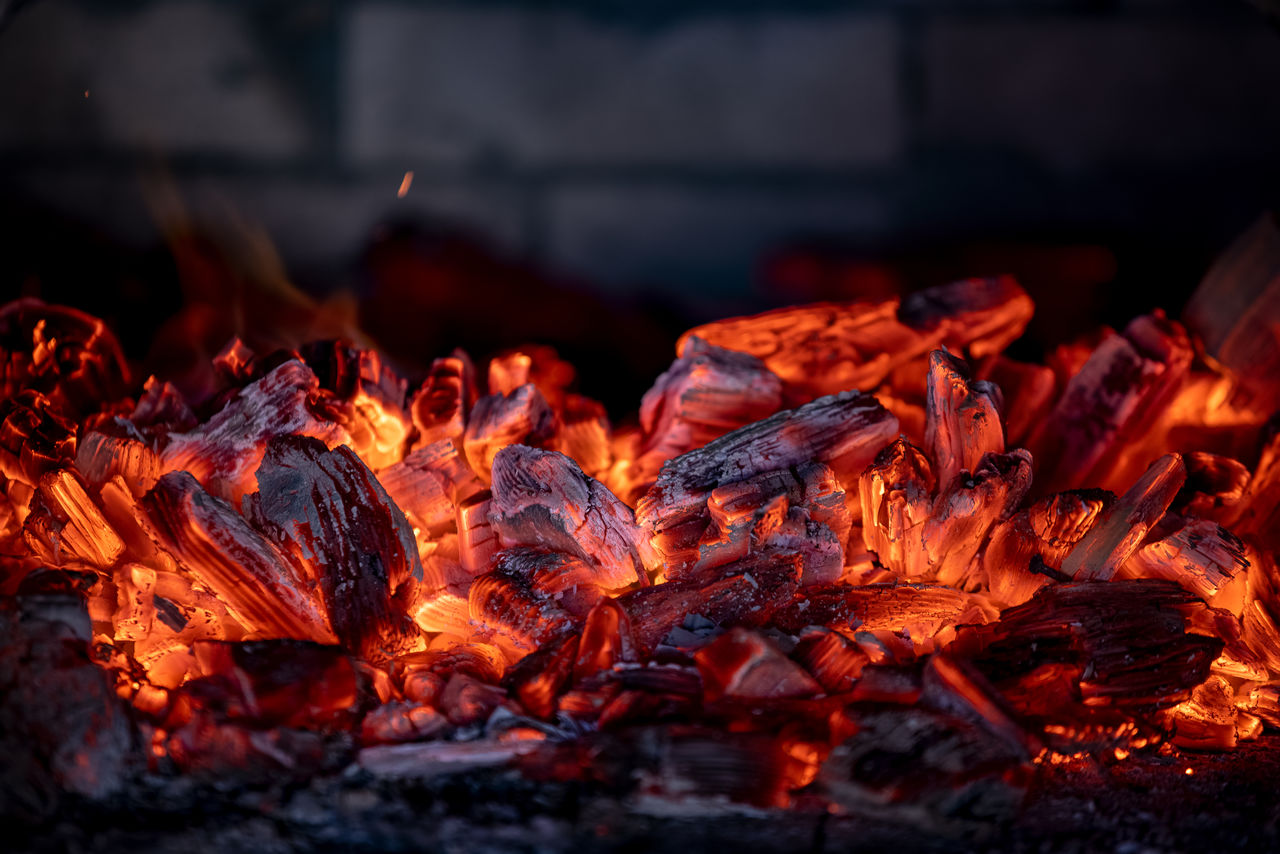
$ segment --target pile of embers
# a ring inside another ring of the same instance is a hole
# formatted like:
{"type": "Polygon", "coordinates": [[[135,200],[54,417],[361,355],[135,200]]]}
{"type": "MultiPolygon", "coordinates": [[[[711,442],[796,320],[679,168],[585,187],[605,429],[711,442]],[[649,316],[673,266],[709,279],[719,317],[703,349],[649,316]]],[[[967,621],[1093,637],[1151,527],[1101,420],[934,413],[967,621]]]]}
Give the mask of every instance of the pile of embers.
{"type": "Polygon", "coordinates": [[[483,373],[457,351],[412,384],[371,350],[336,341],[262,355],[233,340],[215,361],[223,385],[194,400],[154,377],[136,388],[115,339],[99,320],[25,299],[0,310],[0,544],[0,725],[10,763],[2,782],[7,807],[39,815],[62,792],[107,797],[139,770],[236,780],[305,776],[354,764],[373,774],[411,774],[424,767],[514,766],[540,779],[599,781],[645,793],[783,806],[807,798],[835,809],[879,802],[983,816],[1016,806],[1039,766],[1082,758],[1113,763],[1141,750],[1228,749],[1280,722],[1280,579],[1276,565],[1280,444],[1237,376],[1206,355],[1183,326],[1158,312],[1055,350],[1043,366],[1001,356],[1031,318],[1032,300],[1009,278],[960,282],[882,304],[809,305],[694,328],[641,404],[638,426],[614,431],[600,405],[571,391],[574,370],[543,347],[497,356],[483,373]]]}

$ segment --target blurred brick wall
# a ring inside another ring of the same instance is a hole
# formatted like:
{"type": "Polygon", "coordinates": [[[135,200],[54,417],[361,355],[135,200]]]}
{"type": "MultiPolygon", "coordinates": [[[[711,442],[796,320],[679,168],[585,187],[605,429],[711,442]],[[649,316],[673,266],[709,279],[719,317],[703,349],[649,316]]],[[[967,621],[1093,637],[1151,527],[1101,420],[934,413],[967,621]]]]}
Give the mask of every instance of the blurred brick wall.
{"type": "Polygon", "coordinates": [[[1220,244],[1276,199],[1280,184],[1280,34],[1243,0],[686,0],[484,0],[33,0],[0,36],[0,184],[9,203],[39,204],[139,243],[156,237],[141,177],[165,168],[192,209],[202,216],[234,215],[264,226],[295,270],[342,270],[380,222],[400,216],[427,216],[470,228],[503,249],[622,292],[644,286],[681,298],[746,289],[759,252],[801,236],[827,236],[862,247],[906,246],[940,236],[1106,233],[1220,244]],[[407,170],[416,174],[404,199],[395,194],[407,170]]]}

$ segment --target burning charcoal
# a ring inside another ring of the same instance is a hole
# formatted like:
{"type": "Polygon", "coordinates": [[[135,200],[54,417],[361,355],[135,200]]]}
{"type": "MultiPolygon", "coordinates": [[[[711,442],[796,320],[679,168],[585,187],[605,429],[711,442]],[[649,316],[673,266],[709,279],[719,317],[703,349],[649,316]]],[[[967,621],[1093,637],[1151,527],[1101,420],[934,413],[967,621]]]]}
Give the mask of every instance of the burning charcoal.
{"type": "Polygon", "coordinates": [[[525,547],[518,547],[497,553],[493,571],[515,578],[519,578],[537,595],[552,600],[569,615],[579,619],[584,618],[606,593],[599,582],[598,573],[592,566],[574,556],[525,547]]]}
{"type": "Polygon", "coordinates": [[[253,529],[229,504],[206,493],[192,475],[186,472],[165,474],[142,502],[146,512],[141,522],[148,535],[202,585],[211,590],[246,627],[261,636],[304,639],[332,643],[335,637],[319,604],[310,596],[311,582],[294,569],[266,538],[253,529]]]}
{"type": "Polygon", "coordinates": [[[533,590],[528,580],[514,573],[497,570],[475,579],[469,588],[468,609],[472,621],[480,630],[483,637],[491,636],[496,644],[504,649],[511,661],[516,661],[553,639],[573,630],[574,620],[552,600],[533,590]]]}
{"type": "Polygon", "coordinates": [[[908,576],[930,575],[943,584],[965,588],[976,583],[979,568],[976,557],[992,526],[1011,515],[1029,490],[1032,478],[1030,454],[1019,448],[1007,454],[987,454],[972,475],[962,471],[959,477],[936,498],[932,514],[920,527],[923,549],[916,553],[920,562],[906,565],[908,576]]]}
{"type": "Polygon", "coordinates": [[[625,470],[626,489],[620,496],[632,504],[651,486],[665,461],[700,447],[725,434],[771,415],[782,407],[782,382],[755,356],[714,346],[693,335],[682,338],[678,358],[645,395],[641,404],[640,417],[643,436],[641,449],[625,470]]]}
{"type": "Polygon", "coordinates": [[[82,562],[101,569],[109,569],[124,551],[124,544],[86,492],[83,484],[72,470],[50,471],[41,477],[33,498],[23,531],[25,541],[35,555],[54,566],[64,566],[69,563],[82,562]]]}
{"type": "Polygon", "coordinates": [[[1173,731],[1172,742],[1180,747],[1198,750],[1228,750],[1236,747],[1239,741],[1255,739],[1260,732],[1262,720],[1237,708],[1233,689],[1226,680],[1218,676],[1211,676],[1206,681],[1193,689],[1190,699],[1168,711],[1168,722],[1173,731]]]}
{"type": "Polygon", "coordinates": [[[457,544],[459,536],[450,534],[431,544],[431,551],[423,561],[423,581],[414,590],[408,609],[417,624],[426,631],[465,634],[469,629],[469,617],[466,595],[474,574],[460,564],[457,544]]]}
{"type": "Polygon", "coordinates": [[[574,460],[586,474],[603,479],[613,460],[610,444],[610,424],[603,405],[580,395],[570,394],[565,397],[564,406],[560,413],[560,424],[551,448],[574,460]]]}
{"type": "Polygon", "coordinates": [[[970,663],[942,654],[930,656],[924,668],[923,681],[923,701],[932,708],[967,719],[982,726],[993,735],[1003,740],[1010,750],[1021,753],[1025,762],[1040,751],[1041,746],[1014,718],[1014,714],[998,691],[970,663]]]}
{"type": "MultiPolygon", "coordinates": [[[[903,666],[896,664],[873,660],[864,668],[849,697],[852,702],[910,706],[919,702],[923,692],[921,669],[917,664],[903,666]]],[[[858,633],[859,648],[866,652],[869,644],[863,642],[866,633],[858,633]]]]}
{"type": "Polygon", "coordinates": [[[927,457],[905,439],[900,438],[878,454],[873,464],[864,471],[859,482],[862,517],[862,538],[867,549],[875,554],[880,564],[897,575],[905,575],[908,565],[916,566],[922,560],[920,552],[923,547],[920,529],[932,510],[935,481],[927,457]]]}
{"type": "Polygon", "coordinates": [[[1248,601],[1243,610],[1241,624],[1243,639],[1247,648],[1264,663],[1271,673],[1280,675],[1280,575],[1277,571],[1276,558],[1270,550],[1257,550],[1250,548],[1247,553],[1252,566],[1246,574],[1248,601]]]}
{"type": "Polygon", "coordinates": [[[458,562],[467,573],[474,576],[488,571],[501,547],[498,536],[490,522],[492,503],[489,492],[484,491],[456,506],[455,523],[458,533],[457,540],[458,562]]]}
{"type": "Polygon", "coordinates": [[[393,599],[404,586],[422,582],[423,572],[409,524],[371,472],[354,452],[343,446],[330,452],[319,440],[301,436],[273,438],[257,472],[258,492],[244,496],[245,516],[298,566],[299,575],[317,581],[335,633],[344,646],[376,664],[419,644],[420,634],[393,599]]]}
{"type": "Polygon", "coordinates": [[[160,381],[153,376],[146,381],[143,394],[139,398],[129,420],[138,428],[150,434],[162,432],[166,435],[171,432],[186,432],[195,427],[198,422],[180,391],[170,383],[160,381]]]}
{"type": "Polygon", "coordinates": [[[844,545],[852,528],[844,493],[830,468],[819,463],[809,463],[766,473],[713,489],[706,502],[711,523],[700,538],[695,554],[668,554],[662,577],[673,579],[746,557],[750,553],[766,550],[803,552],[806,564],[802,584],[825,584],[838,579],[844,566],[844,545]]]}
{"type": "Polygon", "coordinates": [[[483,490],[482,485],[468,467],[453,441],[443,440],[427,445],[420,446],[401,461],[379,472],[378,479],[386,491],[413,526],[431,536],[437,536],[455,527],[455,506],[483,490]]]}
{"type": "Polygon", "coordinates": [[[1243,509],[1251,474],[1244,465],[1232,458],[1201,452],[1193,452],[1183,456],[1188,478],[1170,506],[1184,516],[1192,516],[1229,525],[1233,523],[1243,509]]]}
{"type": "Polygon", "coordinates": [[[313,437],[332,447],[348,440],[348,435],[341,426],[314,414],[321,394],[316,375],[303,363],[292,359],[282,364],[260,379],[241,390],[216,414],[205,423],[190,432],[171,435],[161,454],[161,465],[164,472],[188,471],[212,494],[238,504],[241,496],[255,488],[254,476],[265,453],[268,441],[274,437],[295,434],[313,437]]]}
{"type": "Polygon", "coordinates": [[[465,429],[468,407],[474,399],[474,370],[464,357],[454,356],[435,360],[424,383],[412,396],[409,407],[412,422],[418,433],[413,450],[442,441],[461,438],[465,429]]]}
{"type": "Polygon", "coordinates": [[[639,725],[665,723],[685,723],[701,712],[701,681],[694,670],[694,682],[697,690],[691,694],[658,693],[642,690],[622,690],[611,696],[607,703],[600,710],[595,724],[601,731],[616,730],[639,725]]]}
{"type": "Polygon", "coordinates": [[[45,593],[0,599],[0,745],[7,759],[4,774],[0,776],[0,801],[10,816],[42,817],[55,807],[59,789],[97,799],[120,790],[131,758],[133,733],[126,711],[112,690],[108,674],[91,662],[88,651],[92,631],[81,595],[45,593]]]}
{"type": "Polygon", "coordinates": [[[1020,604],[1030,598],[1036,590],[1053,580],[1054,573],[1071,550],[1092,527],[1116,498],[1103,490],[1075,490],[1040,499],[994,528],[982,558],[985,586],[995,600],[1006,605],[1020,604]]]}
{"type": "Polygon", "coordinates": [[[1003,611],[999,621],[983,626],[962,628],[951,650],[966,657],[999,686],[1046,663],[1072,664],[1083,674],[1078,686],[1085,704],[1132,706],[1150,705],[1185,698],[1192,687],[1203,681],[1223,645],[1219,639],[1187,634],[1184,612],[1198,604],[1194,595],[1167,581],[1144,580],[1062,584],[1043,588],[1027,603],[1003,611]]]}
{"type": "Polygon", "coordinates": [[[805,567],[802,584],[830,583],[840,576],[844,563],[843,544],[848,538],[851,526],[843,491],[829,467],[821,464],[804,464],[769,472],[713,489],[706,502],[711,522],[697,544],[696,553],[669,554],[661,578],[673,579],[746,557],[750,553],[768,550],[797,551],[804,555],[805,567]]]}
{"type": "Polygon", "coordinates": [[[54,407],[73,416],[85,414],[97,408],[98,404],[120,398],[129,386],[129,372],[119,344],[112,333],[101,320],[71,308],[46,304],[35,298],[23,298],[0,307],[0,362],[4,367],[0,375],[0,399],[10,399],[26,389],[48,396],[54,407]]]}
{"type": "Polygon", "coordinates": [[[352,661],[340,648],[293,640],[243,642],[199,641],[192,646],[201,676],[186,683],[181,690],[196,708],[210,712],[219,722],[235,722],[262,728],[281,726],[339,729],[348,727],[354,718],[358,696],[357,674],[352,661]]]}
{"type": "Polygon", "coordinates": [[[439,709],[453,725],[460,726],[468,726],[484,722],[506,698],[506,691],[500,687],[482,682],[462,673],[454,673],[447,681],[439,699],[439,709]]]}
{"type": "Polygon", "coordinates": [[[118,606],[113,615],[114,639],[119,640],[138,640],[149,635],[157,612],[154,597],[156,581],[156,571],[138,564],[128,564],[115,571],[115,582],[118,606]]]}
{"type": "Polygon", "coordinates": [[[1248,711],[1262,720],[1269,726],[1273,728],[1280,728],[1280,685],[1264,685],[1251,690],[1245,705],[1248,711]]]}
{"type": "Polygon", "coordinates": [[[1113,504],[1063,560],[1061,567],[1063,573],[1079,581],[1109,580],[1116,571],[1139,547],[1152,527],[1159,521],[1185,482],[1186,469],[1179,454],[1169,454],[1152,463],[1143,476],[1113,504]]]}
{"type": "Polygon", "coordinates": [[[569,635],[543,647],[522,660],[513,667],[505,682],[529,714],[541,719],[548,719],[556,712],[559,698],[568,685],[573,674],[574,657],[578,647],[578,639],[569,635]]]}
{"type": "Polygon", "coordinates": [[[808,626],[824,626],[839,630],[862,629],[869,631],[891,630],[903,632],[913,638],[930,639],[946,627],[989,622],[997,613],[983,597],[943,586],[877,584],[859,587],[841,585],[806,589],[774,617],[773,626],[795,635],[808,626]]]}
{"type": "Polygon", "coordinates": [[[531,383],[536,386],[553,411],[560,412],[564,407],[567,389],[574,383],[577,375],[573,365],[561,359],[553,347],[543,345],[526,345],[517,350],[501,354],[490,361],[488,372],[488,389],[491,394],[508,394],[520,386],[531,383]]]}
{"type": "Polygon", "coordinates": [[[1263,547],[1272,550],[1280,548],[1280,430],[1264,444],[1259,462],[1247,489],[1238,521],[1234,523],[1233,529],[1242,536],[1256,540],[1263,547]]]}
{"type": "Polygon", "coordinates": [[[1121,335],[1112,335],[1103,340],[1079,371],[1070,378],[1054,410],[1043,421],[1027,443],[1039,465],[1037,482],[1040,492],[1045,493],[1084,486],[1114,487],[1123,473],[1117,470],[1117,459],[1127,441],[1140,436],[1158,418],[1187,375],[1192,356],[1191,344],[1183,327],[1158,313],[1133,320],[1121,335]]]}
{"type": "Polygon", "coordinates": [[[686,332],[680,344],[695,336],[712,345],[754,355],[785,383],[788,399],[800,402],[822,395],[878,385],[895,367],[911,362],[941,344],[958,351],[968,347],[977,359],[999,352],[1021,333],[1034,310],[1030,299],[1009,276],[996,279],[970,280],[922,291],[905,299],[900,308],[894,300],[881,303],[825,303],[775,310],[757,316],[718,321],[686,332]]]}
{"type": "Polygon", "coordinates": [[[365,745],[399,743],[421,741],[439,736],[450,727],[448,720],[432,707],[408,702],[391,702],[378,707],[365,716],[361,725],[361,742],[365,745]]]}
{"type": "Polygon", "coordinates": [[[1280,259],[1280,234],[1274,214],[1266,212],[1225,250],[1209,269],[1184,309],[1186,324],[1203,340],[1206,351],[1236,375],[1238,387],[1234,392],[1246,405],[1260,412],[1271,412],[1280,407],[1280,400],[1275,381],[1280,365],[1280,352],[1276,347],[1272,330],[1277,321],[1276,272],[1280,259]]]}
{"type": "Polygon", "coordinates": [[[115,573],[118,606],[115,616],[117,627],[123,608],[122,597],[136,593],[137,613],[143,617],[152,616],[149,631],[133,640],[132,657],[144,670],[151,685],[165,688],[177,688],[196,673],[196,661],[189,651],[194,642],[202,640],[240,640],[248,633],[229,613],[226,606],[213,595],[194,586],[190,579],[175,572],[156,571],[149,591],[143,585],[151,578],[139,568],[132,569],[127,565],[115,573]],[[137,577],[125,577],[125,571],[138,573],[137,577]]]}
{"type": "Polygon", "coordinates": [[[135,498],[141,498],[154,485],[160,474],[158,457],[149,444],[139,438],[116,437],[95,431],[87,434],[79,445],[76,455],[76,468],[90,485],[99,486],[117,476],[121,477],[135,498]]]}
{"type": "Polygon", "coordinates": [[[857,303],[824,303],[779,309],[758,315],[717,321],[685,332],[676,348],[682,355],[693,338],[712,346],[748,354],[757,358],[785,384],[788,396],[795,401],[810,400],[817,396],[877,385],[896,364],[923,354],[936,344],[936,338],[922,336],[897,320],[897,300],[877,304],[857,303]]]}
{"type": "Polygon", "coordinates": [[[621,662],[633,662],[638,660],[628,615],[619,603],[612,599],[602,598],[587,616],[578,640],[577,653],[573,667],[574,677],[580,680],[609,669],[621,662]]]}
{"type": "Polygon", "coordinates": [[[974,471],[985,454],[1001,454],[1004,450],[1004,433],[1000,415],[1002,400],[999,388],[988,382],[971,380],[968,368],[963,361],[941,350],[930,352],[927,386],[927,417],[924,436],[925,446],[933,460],[939,488],[945,490],[962,471],[974,471]]]}
{"type": "Polygon", "coordinates": [[[61,413],[49,399],[34,391],[24,391],[0,401],[0,471],[6,478],[34,487],[44,474],[69,464],[76,456],[76,425],[61,413]]]}
{"type": "Polygon", "coordinates": [[[523,385],[530,383],[530,376],[533,360],[530,356],[519,351],[513,351],[495,357],[489,361],[487,388],[491,394],[506,395],[523,385]]]}
{"type": "Polygon", "coordinates": [[[776,610],[787,605],[797,591],[802,570],[802,560],[798,554],[778,553],[752,556],[742,561],[705,571],[695,576],[626,593],[615,600],[626,612],[636,644],[642,654],[650,654],[688,615],[696,614],[721,625],[754,627],[767,624],[776,610]]]}
{"type": "Polygon", "coordinates": [[[992,362],[987,378],[1001,390],[1004,400],[1005,440],[1009,446],[1024,445],[1030,434],[1043,420],[1053,405],[1056,382],[1053,370],[1045,366],[1015,361],[998,355],[992,362]]]}
{"type": "Polygon", "coordinates": [[[850,484],[897,431],[897,421],[871,397],[853,392],[820,399],[744,427],[667,463],[653,486],[637,505],[636,517],[668,571],[686,569],[697,555],[697,544],[711,519],[707,502],[713,490],[768,472],[814,462],[829,466],[840,484],[850,484]]]}
{"type": "Polygon", "coordinates": [[[982,359],[1000,352],[1021,335],[1034,312],[1034,302],[1010,275],[996,277],[967,279],[918,291],[906,297],[898,313],[899,319],[918,332],[936,338],[940,345],[955,351],[966,351],[975,359],[982,359]]]}
{"type": "Polygon", "coordinates": [[[818,786],[826,796],[847,809],[879,815],[895,811],[920,819],[919,810],[938,818],[991,820],[1010,818],[1022,802],[1033,773],[1025,752],[983,725],[954,714],[917,707],[860,710],[856,714],[857,733],[833,750],[819,773],[818,786]]]}
{"type": "Polygon", "coordinates": [[[496,394],[479,399],[469,417],[463,443],[464,452],[472,469],[481,480],[488,483],[495,458],[502,449],[517,444],[538,445],[551,439],[555,431],[555,416],[539,390],[533,384],[526,384],[506,395],[496,394]]]}
{"type": "Polygon", "coordinates": [[[1126,577],[1162,578],[1176,582],[1206,600],[1213,598],[1234,576],[1248,567],[1249,563],[1244,554],[1244,545],[1238,538],[1214,522],[1196,519],[1190,520],[1176,531],[1137,550],[1122,568],[1126,577]]]}
{"type": "Polygon", "coordinates": [[[230,339],[212,359],[213,367],[224,382],[236,387],[243,387],[262,375],[255,352],[237,336],[230,339]]]}
{"type": "Polygon", "coordinates": [[[463,673],[483,682],[495,684],[502,678],[506,665],[505,655],[496,646],[475,642],[453,644],[447,647],[406,654],[395,659],[392,664],[391,675],[398,688],[407,699],[422,704],[435,704],[449,677],[455,673],[463,673]]]}
{"type": "Polygon", "coordinates": [[[222,723],[211,713],[199,712],[181,726],[171,731],[161,743],[153,745],[154,753],[169,757],[184,773],[195,779],[226,784],[232,780],[238,785],[277,785],[308,780],[324,769],[327,757],[323,735],[312,731],[281,727],[264,730],[235,723],[222,723]]]}
{"type": "Polygon", "coordinates": [[[326,407],[349,435],[349,444],[370,468],[379,470],[402,460],[412,424],[405,408],[406,383],[382,359],[376,351],[357,347],[342,341],[313,342],[303,347],[301,353],[307,365],[316,373],[322,388],[332,393],[326,407]]]}
{"type": "Polygon", "coordinates": [[[821,686],[801,668],[759,634],[740,628],[734,628],[694,655],[702,676],[708,699],[717,700],[723,697],[749,699],[771,699],[812,696],[822,691],[821,686]]]}
{"type": "Polygon", "coordinates": [[[630,510],[601,483],[586,476],[573,461],[561,454],[515,445],[501,450],[493,461],[493,495],[488,517],[503,546],[538,546],[579,557],[597,569],[597,583],[608,590],[646,582],[647,549],[630,510]]]}
{"type": "Polygon", "coordinates": [[[802,630],[792,655],[821,685],[827,694],[843,694],[853,689],[870,658],[858,645],[841,633],[817,626],[802,630]]]}

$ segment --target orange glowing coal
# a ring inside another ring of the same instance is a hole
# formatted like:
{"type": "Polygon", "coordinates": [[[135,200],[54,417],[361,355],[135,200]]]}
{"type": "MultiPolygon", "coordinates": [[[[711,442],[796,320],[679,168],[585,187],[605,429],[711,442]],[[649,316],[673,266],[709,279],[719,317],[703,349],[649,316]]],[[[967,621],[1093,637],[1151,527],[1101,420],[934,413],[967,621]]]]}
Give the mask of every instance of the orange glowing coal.
{"type": "MultiPolygon", "coordinates": [[[[1043,366],[1002,356],[1033,314],[1030,297],[1008,277],[964,281],[887,302],[804,306],[708,324],[681,337],[674,362],[644,397],[636,425],[616,430],[599,404],[573,391],[574,369],[545,347],[506,353],[480,367],[458,350],[411,382],[371,349],[336,340],[265,354],[232,340],[213,362],[219,385],[200,401],[153,377],[138,386],[105,325],[72,309],[19,300],[0,311],[0,446],[3,609],[13,615],[36,601],[84,602],[88,622],[66,624],[131,711],[157,766],[226,774],[258,763],[303,762],[309,736],[354,733],[369,770],[457,755],[467,762],[519,764],[531,773],[592,778],[599,740],[663,741],[664,771],[639,773],[644,786],[785,806],[800,790],[835,803],[920,801],[974,788],[1017,799],[1041,762],[1115,761],[1162,746],[1223,750],[1280,723],[1280,579],[1276,560],[1280,446],[1256,380],[1203,349],[1222,329],[1188,327],[1158,311],[1053,352],[1043,366]]],[[[64,782],[86,785],[73,764],[64,782]]]]}

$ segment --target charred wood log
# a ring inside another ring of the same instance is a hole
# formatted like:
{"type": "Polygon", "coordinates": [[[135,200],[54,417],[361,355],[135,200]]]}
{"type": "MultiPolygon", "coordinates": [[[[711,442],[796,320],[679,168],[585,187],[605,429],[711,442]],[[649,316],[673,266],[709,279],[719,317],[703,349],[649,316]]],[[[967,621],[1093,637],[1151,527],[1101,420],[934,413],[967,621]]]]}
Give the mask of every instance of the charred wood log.
{"type": "Polygon", "coordinates": [[[420,644],[420,634],[405,613],[405,603],[396,601],[396,596],[410,597],[413,586],[422,581],[423,573],[410,525],[367,466],[347,447],[328,450],[321,441],[295,435],[271,440],[257,474],[258,491],[244,497],[245,515],[295,564],[299,576],[308,579],[319,588],[334,631],[342,645],[373,662],[382,662],[420,644]]]}
{"type": "Polygon", "coordinates": [[[1170,454],[1152,463],[1145,474],[1120,497],[1077,543],[1062,561],[1061,570],[1076,581],[1107,580],[1131,557],[1168,508],[1186,480],[1186,469],[1179,454],[1170,454]]]}
{"type": "Polygon", "coordinates": [[[516,445],[505,448],[493,459],[493,492],[488,518],[503,546],[533,546],[577,556],[597,570],[597,583],[609,590],[647,583],[646,567],[655,563],[630,510],[601,483],[585,475],[574,462],[562,454],[516,445]]]}
{"type": "Polygon", "coordinates": [[[147,514],[140,520],[145,530],[160,548],[172,554],[180,567],[224,602],[227,607],[246,628],[263,638],[294,638],[332,644],[335,638],[321,603],[311,593],[311,582],[226,502],[206,493],[190,473],[177,472],[164,475],[142,502],[147,514]]]}
{"type": "Polygon", "coordinates": [[[782,383],[756,356],[711,345],[692,334],[681,340],[678,358],[645,395],[641,403],[640,418],[643,435],[640,452],[620,476],[627,488],[620,496],[632,504],[651,487],[664,462],[704,445],[716,438],[773,414],[782,407],[782,383]]]}
{"type": "Polygon", "coordinates": [[[850,393],[819,399],[794,410],[783,412],[728,434],[665,464],[655,484],[637,505],[636,518],[669,572],[685,571],[697,561],[697,545],[712,517],[707,501],[716,489],[768,472],[817,461],[830,467],[839,483],[851,485],[863,469],[892,438],[897,428],[897,421],[870,396],[850,393]]]}
{"type": "Polygon", "coordinates": [[[1086,486],[1116,487],[1115,478],[1125,476],[1117,465],[1128,441],[1139,437],[1156,420],[1186,378],[1192,358],[1191,343],[1184,329],[1158,312],[1132,321],[1122,334],[1106,337],[1068,381],[1056,406],[1027,442],[1040,467],[1036,483],[1041,494],[1086,486]]]}
{"type": "Polygon", "coordinates": [[[493,394],[479,399],[470,414],[463,440],[464,453],[472,469],[483,482],[489,483],[494,460],[499,452],[506,447],[519,444],[538,446],[554,438],[556,421],[555,415],[537,387],[530,383],[521,386],[507,394],[493,394]]]}
{"type": "Polygon", "coordinates": [[[297,435],[312,436],[332,448],[350,438],[340,425],[318,413],[322,405],[320,385],[317,376],[301,361],[289,360],[240,391],[219,411],[205,423],[190,432],[171,434],[161,453],[161,467],[164,472],[186,471],[196,478],[210,493],[238,505],[242,495],[255,489],[254,477],[270,440],[278,436],[297,435]]]}
{"type": "Polygon", "coordinates": [[[1001,420],[1002,397],[999,388],[989,382],[971,379],[967,364],[942,350],[930,352],[927,385],[925,447],[932,458],[939,488],[945,490],[962,471],[974,471],[984,455],[1004,453],[1004,432],[1001,420]]]}

